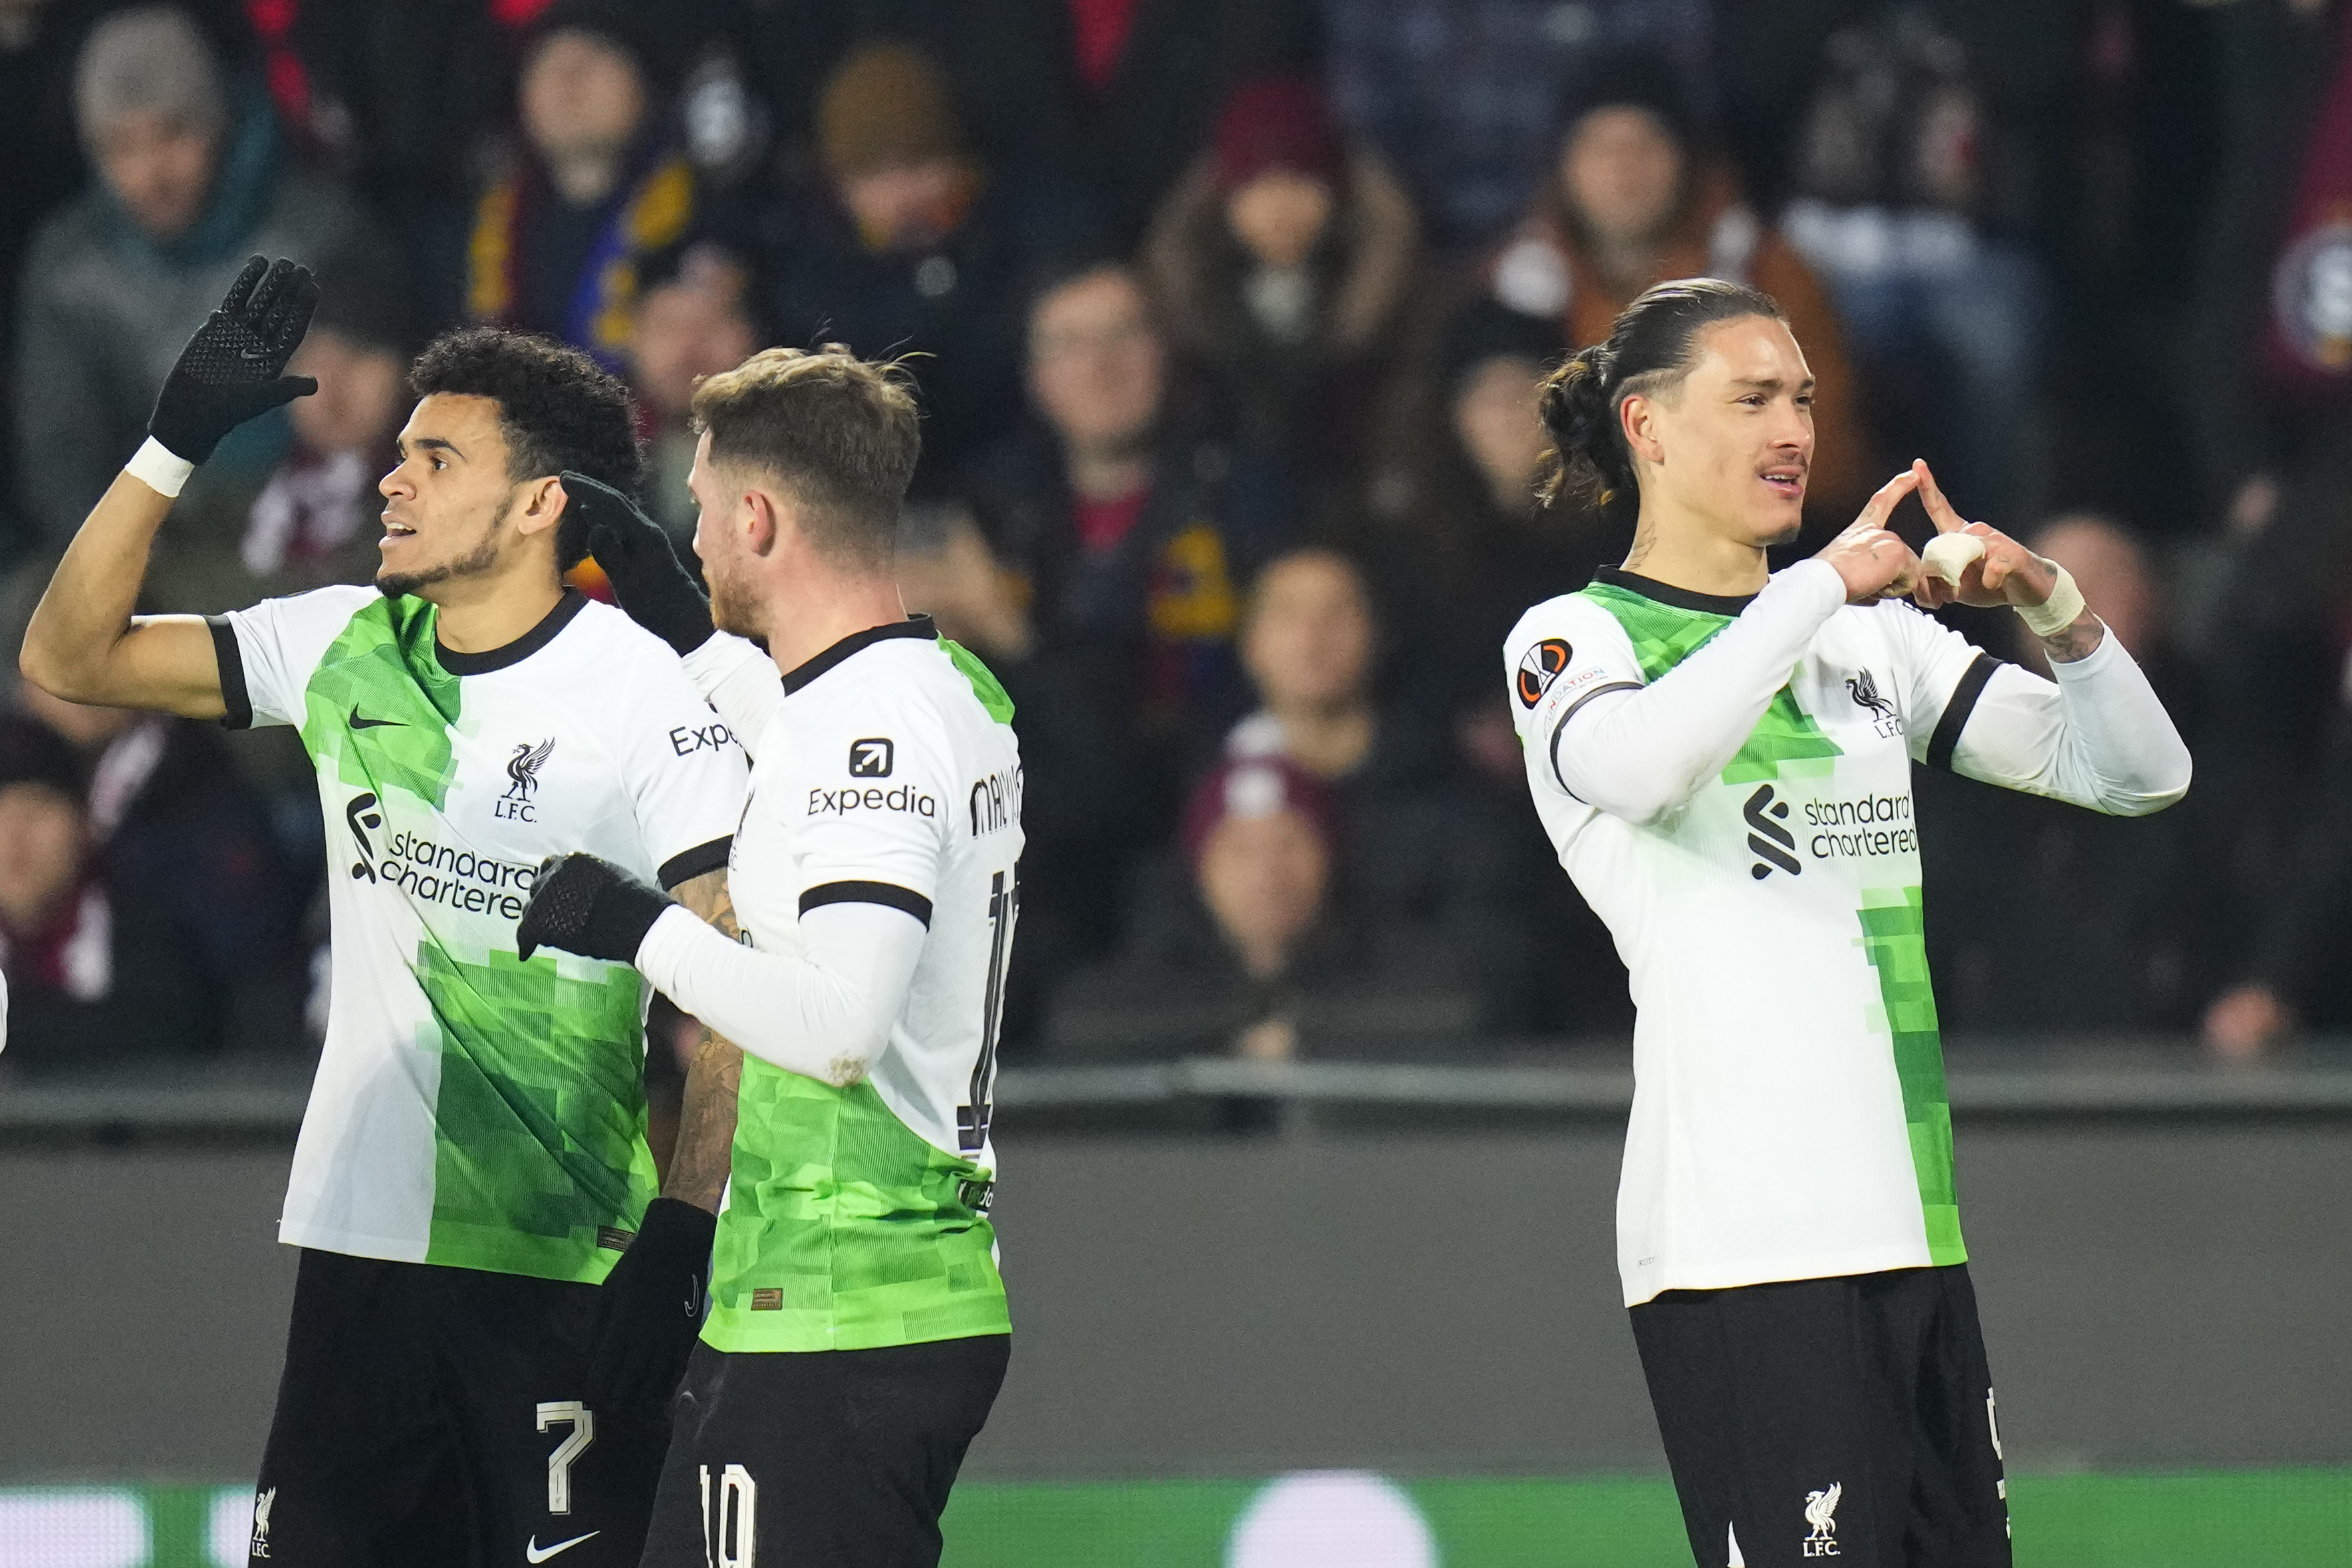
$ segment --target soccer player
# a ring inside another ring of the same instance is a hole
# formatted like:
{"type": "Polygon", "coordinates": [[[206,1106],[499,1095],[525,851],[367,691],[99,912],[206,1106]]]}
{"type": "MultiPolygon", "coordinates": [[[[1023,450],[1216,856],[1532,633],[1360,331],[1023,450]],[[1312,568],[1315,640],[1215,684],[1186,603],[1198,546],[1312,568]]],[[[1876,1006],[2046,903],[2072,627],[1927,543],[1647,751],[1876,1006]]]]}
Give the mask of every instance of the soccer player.
{"type": "Polygon", "coordinates": [[[656,1199],[641,1083],[646,994],[638,974],[608,962],[519,953],[514,932],[543,857],[582,843],[723,919],[726,858],[746,793],[747,764],[669,649],[618,613],[562,588],[560,574],[585,551],[557,473],[568,467],[629,488],[639,466],[625,390],[581,355],[547,341],[480,330],[441,338],[413,367],[416,403],[385,479],[382,569],[373,587],[330,587],[213,619],[131,615],[155,535],[184,480],[233,426],[316,385],[282,375],[318,294],[306,271],[255,258],[187,347],[158,395],[148,440],[89,517],[58,569],[23,644],[24,673],[67,700],[298,728],[316,767],[331,867],[333,993],[323,1052],[295,1154],[279,1237],[301,1249],[286,1364],[257,1495],[250,1561],[277,1566],[637,1563],[666,1436],[666,1401],[690,1347],[732,1118],[723,1044],[698,1061],[667,1197],[656,1199]]]}
{"type": "MultiPolygon", "coordinates": [[[[1770,574],[1766,548],[1795,539],[1814,444],[1807,363],[1771,300],[1743,286],[1699,279],[1654,287],[1549,380],[1541,404],[1563,490],[1635,522],[1631,553],[1586,588],[1530,609],[1507,637],[1506,665],[1534,800],[1567,871],[1613,933],[1637,1008],[1634,1100],[1618,1199],[1619,1271],[1666,1451],[1700,1568],[1836,1560],[1853,1568],[1977,1568],[2011,1563],[1996,1411],[1958,1224],[1940,1047],[1922,938],[1920,868],[1909,772],[1916,762],[2126,816],[2158,810],[2185,794],[2190,759],[2147,682],[2060,569],[1981,523],[1962,525],[1920,464],[1881,488],[1853,524],[1812,558],[1770,574]],[[2011,607],[2049,648],[2055,683],[1991,658],[1896,596],[2011,607]],[[1902,496],[1918,491],[1941,538],[1922,560],[1884,525],[1902,496]]],[[[2013,976],[2023,988],[2065,983],[2047,965],[2013,976]]],[[[2030,844],[1982,844],[1976,854],[2021,860],[2030,844]]]]}
{"type": "Polygon", "coordinates": [[[662,534],[622,497],[565,476],[593,518],[592,542],[628,611],[670,641],[753,757],[751,799],[736,837],[732,883],[746,946],[730,942],[594,854],[573,854],[540,880],[519,935],[642,968],[656,985],[745,1050],[730,1191],[719,1220],[709,1317],[680,1394],[646,1562],[656,1568],[917,1567],[939,1562],[940,1513],[964,1453],[989,1412],[1007,1364],[1009,1320],[987,1211],[996,1168],[991,1133],[994,1049],[1017,900],[1021,776],[1009,700],[980,661],[902,608],[891,568],[895,524],[919,448],[916,406],[902,372],[828,350],[770,349],[698,386],[692,407],[700,433],[689,485],[701,508],[695,544],[713,591],[707,607],[662,534]]]}

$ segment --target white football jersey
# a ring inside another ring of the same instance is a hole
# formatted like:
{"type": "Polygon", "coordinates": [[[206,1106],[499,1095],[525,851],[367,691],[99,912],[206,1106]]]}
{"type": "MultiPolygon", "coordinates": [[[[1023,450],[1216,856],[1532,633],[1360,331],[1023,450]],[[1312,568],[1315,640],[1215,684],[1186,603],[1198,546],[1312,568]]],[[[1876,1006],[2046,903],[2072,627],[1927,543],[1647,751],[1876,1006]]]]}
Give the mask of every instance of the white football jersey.
{"type": "Polygon", "coordinates": [[[730,885],[743,939],[764,952],[798,955],[801,917],[822,905],[856,901],[899,910],[926,927],[919,960],[884,1048],[858,1082],[842,1088],[746,1057],[730,1188],[717,1242],[706,1342],[729,1352],[868,1348],[1006,1330],[1004,1300],[985,1213],[997,1166],[991,1131],[996,1044],[1018,904],[1022,772],[1009,700],[979,660],[919,617],[848,637],[782,678],[782,699],[756,734],[749,806],[733,842],[730,885]]]}
{"type": "Polygon", "coordinates": [[[667,646],[612,608],[569,593],[539,626],[504,648],[466,656],[437,646],[434,605],[355,586],[326,588],[217,617],[213,627],[230,724],[294,724],[315,764],[326,831],[332,938],[331,1000],[326,1040],[295,1154],[279,1237],[287,1243],[361,1256],[594,1282],[609,1271],[655,1189],[641,1079],[646,991],[634,969],[543,948],[526,964],[512,936],[542,857],[583,848],[665,887],[723,867],[744,801],[745,757],[667,646]]]}

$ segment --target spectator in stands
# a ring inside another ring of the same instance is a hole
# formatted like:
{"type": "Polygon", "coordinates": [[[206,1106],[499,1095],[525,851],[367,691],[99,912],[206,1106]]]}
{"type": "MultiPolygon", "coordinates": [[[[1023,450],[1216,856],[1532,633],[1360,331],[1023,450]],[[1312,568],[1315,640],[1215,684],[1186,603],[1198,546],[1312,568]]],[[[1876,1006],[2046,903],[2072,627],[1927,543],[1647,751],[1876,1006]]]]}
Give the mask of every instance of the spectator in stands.
{"type": "MultiPolygon", "coordinates": [[[[338,192],[287,164],[268,100],[252,84],[233,79],[194,23],[174,7],[151,5],[112,15],[93,30],[75,68],[76,122],[100,178],[42,226],[26,260],[14,396],[26,506],[47,543],[60,548],[141,440],[156,390],[191,332],[205,319],[247,257],[257,251],[319,265],[338,253],[370,244],[355,209],[338,192]]],[[[190,488],[248,481],[286,449],[287,418],[271,415],[232,434],[190,488]]]]}
{"type": "MultiPolygon", "coordinates": [[[[1828,284],[1892,445],[1928,456],[1954,492],[1977,496],[1990,516],[2013,514],[2021,499],[2012,481],[2046,338],[2045,282],[2025,250],[1996,237],[1985,224],[1985,149],[1992,131],[1962,49],[1916,6],[1890,6],[1830,39],[1827,71],[1809,110],[1795,159],[1795,195],[1780,218],[1790,241],[1828,284]]],[[[1814,341],[1799,326],[1799,338],[1811,354],[1814,341]]]]}
{"type": "Polygon", "coordinates": [[[476,320],[546,333],[576,344],[613,370],[621,368],[638,302],[638,268],[649,256],[685,240],[709,220],[692,166],[671,135],[664,107],[669,81],[668,39],[658,16],[625,0],[557,0],[534,21],[523,45],[517,96],[521,142],[509,170],[488,184],[476,203],[465,268],[465,313],[476,320]]]}
{"type": "Polygon", "coordinates": [[[929,55],[907,44],[878,40],[853,50],[830,75],[818,103],[817,150],[822,176],[800,198],[772,265],[774,310],[782,341],[797,343],[839,341],[868,355],[911,352],[924,409],[923,488],[931,489],[1018,424],[1021,409],[1023,300],[1054,259],[1076,254],[1087,237],[1076,196],[1014,171],[983,166],[970,145],[943,70],[929,55]]]}
{"type": "Polygon", "coordinates": [[[1536,412],[1540,380],[1567,350],[1557,319],[1531,316],[1488,300],[1476,302],[1446,331],[1429,403],[1416,409],[1399,438],[1382,443],[1367,472],[1359,545],[1390,619],[1414,626],[1416,659],[1433,695],[1486,704],[1500,691],[1493,665],[1503,637],[1529,605],[1586,585],[1596,564],[1622,558],[1630,542],[1599,515],[1570,505],[1543,506],[1537,494],[1549,446],[1536,412]]]}
{"type": "MultiPolygon", "coordinates": [[[[2126,819],[2083,812],[2047,799],[1969,782],[1941,769],[1921,769],[1916,773],[1927,880],[1934,890],[1927,935],[1940,1021],[1958,1031],[2179,1033],[2193,1027],[2205,954],[2218,931],[2204,889],[2204,821],[2198,817],[2126,819]],[[2029,993],[2004,980],[2035,954],[2066,953],[2066,984],[2029,993]],[[2001,861],[1984,851],[1991,843],[2031,846],[2024,861],[2001,861]]],[[[2032,535],[2032,548],[2067,567],[2095,613],[2146,670],[2180,728],[2192,731],[2195,704],[2182,668],[2169,654],[2161,585],[2142,545],[2129,530],[2106,518],[2084,514],[2056,518],[2032,535]]],[[[2015,660],[2047,675],[2046,651],[2012,616],[1990,628],[2011,638],[2015,660]]]]}
{"type": "Polygon", "coordinates": [[[1713,106],[1712,7],[1701,0],[1329,0],[1322,2],[1329,58],[1328,73],[1341,117],[1352,131],[1379,146],[1398,168],[1436,243],[1461,256],[1480,253],[1506,234],[1550,173],[1549,151],[1557,142],[1564,97],[1579,97],[1605,77],[1620,50],[1650,48],[1670,61],[1685,100],[1707,112],[1713,106]]]}
{"type": "Polygon", "coordinates": [[[1370,907],[1347,887],[1339,809],[1327,788],[1296,763],[1277,755],[1227,761],[1202,781],[1185,810],[1181,837],[1186,886],[1148,883],[1134,942],[1125,957],[1072,978],[1057,996],[1049,1026],[1049,1048],[1064,1059],[1228,1055],[1270,1062],[1313,1055],[1423,1053],[1475,1037],[1482,1023],[1475,999],[1453,973],[1448,951],[1427,941],[1385,942],[1360,919],[1370,907]]]}
{"type": "Polygon", "coordinates": [[[1155,743],[1217,732],[1233,716],[1242,695],[1233,656],[1242,584],[1280,543],[1288,526],[1286,485],[1272,459],[1181,416],[1171,395],[1164,345],[1139,280],[1129,268],[1105,265],[1081,271],[1045,288],[1028,314],[1028,387],[1038,427],[998,449],[970,487],[982,529],[1027,603],[1040,648],[1086,649],[1103,686],[1133,713],[1137,737],[1155,743]]]}
{"type": "MultiPolygon", "coordinates": [[[[86,27],[80,6],[49,0],[0,0],[0,148],[7,148],[8,177],[0,181],[0,364],[13,364],[20,268],[36,227],[49,213],[71,198],[87,178],[85,161],[76,137],[72,99],[73,62],[86,27]]],[[[30,526],[19,512],[15,420],[0,418],[0,554],[13,554],[26,543],[30,526]]]]}
{"type": "MultiPolygon", "coordinates": [[[[1244,695],[1234,653],[1244,583],[1285,542],[1289,527],[1288,487],[1277,464],[1183,416],[1171,392],[1163,342],[1133,271],[1106,263],[1047,284],[1028,312],[1028,387],[1035,423],[980,464],[967,490],[977,530],[957,521],[901,560],[926,581],[908,590],[908,604],[969,630],[1015,701],[1024,763],[1024,922],[1018,980],[1025,1007],[1070,963],[1100,952],[1118,932],[1121,883],[1140,850],[1163,840],[1175,816],[1181,780],[1243,710],[1244,695]]],[[[941,520],[928,511],[909,521],[930,529],[941,520]]]]}
{"type": "Polygon", "coordinates": [[[1381,697],[1376,689],[1381,636],[1370,586],[1353,562],[1329,549],[1306,548],[1276,558],[1253,585],[1241,641],[1242,658],[1261,706],[1229,732],[1223,749],[1230,759],[1286,757],[1330,791],[1347,830],[1341,852],[1347,885],[1402,940],[1419,940],[1461,957],[1465,978],[1475,977],[1486,1020],[1518,1033],[1533,1026],[1538,1005],[1528,982],[1538,966],[1525,913],[1528,881],[1520,836],[1510,831],[1519,812],[1471,786],[1445,719],[1426,716],[1412,700],[1381,697]]]}
{"type": "Polygon", "coordinates": [[[36,1072],[94,1069],[132,1061],[199,1060],[226,1050],[269,1052],[299,1047],[299,996],[291,942],[295,889],[271,848],[250,798],[231,779],[217,734],[194,722],[89,709],[68,711],[82,746],[26,714],[0,715],[0,953],[12,995],[8,1067],[36,1072]]]}
{"type": "Polygon", "coordinates": [[[1706,154],[1678,85],[1662,59],[1636,53],[1613,59],[1575,106],[1557,147],[1557,163],[1512,240],[1495,257],[1488,278],[1495,296],[1512,309],[1559,319],[1571,346],[1602,342],[1617,314],[1645,289],[1666,279],[1700,275],[1721,277],[1760,288],[1781,304],[1816,379],[1814,411],[1818,445],[1807,488],[1807,509],[1843,527],[1874,482],[1838,319],[1818,281],[1794,250],[1746,205],[1728,165],[1706,154]]]}
{"type": "Polygon", "coordinates": [[[1304,76],[1269,76],[1246,80],[1227,101],[1212,148],[1199,158],[1160,207],[1146,246],[1147,266],[1177,349],[1207,372],[1220,397],[1251,436],[1290,453],[1336,484],[1360,461],[1362,426],[1380,384],[1376,373],[1414,272],[1417,241],[1411,203],[1378,153],[1342,141],[1318,84],[1304,76]]]}
{"type": "Polygon", "coordinates": [[[994,167],[1028,169],[1068,180],[1082,190],[1104,224],[1108,242],[1123,255],[1135,245],[1160,198],[1205,142],[1231,85],[1249,74],[1306,64],[1314,50],[1313,0],[909,0],[898,25],[925,44],[950,74],[978,143],[994,167]]]}
{"type": "Polygon", "coordinates": [[[653,259],[646,268],[627,357],[640,418],[648,425],[645,494],[647,511],[667,531],[689,564],[695,561],[689,547],[699,510],[686,485],[698,444],[689,418],[691,395],[699,378],[733,368],[757,350],[764,340],[753,306],[751,272],[740,260],[715,244],[680,247],[653,259]]]}

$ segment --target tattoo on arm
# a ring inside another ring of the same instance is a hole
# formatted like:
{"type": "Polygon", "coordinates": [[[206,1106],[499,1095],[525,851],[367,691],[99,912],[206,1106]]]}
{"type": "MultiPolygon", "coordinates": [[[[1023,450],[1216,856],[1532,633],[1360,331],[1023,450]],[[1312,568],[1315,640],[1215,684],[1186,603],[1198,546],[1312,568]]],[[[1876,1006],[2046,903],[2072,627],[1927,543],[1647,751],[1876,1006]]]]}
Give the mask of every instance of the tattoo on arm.
{"type": "Polygon", "coordinates": [[[2065,628],[2054,635],[2041,639],[2053,662],[2073,662],[2086,657],[2097,648],[2107,634],[2104,624],[2086,608],[2065,628]]]}
{"type": "MultiPolygon", "coordinates": [[[[715,1213],[729,1178],[742,1061],[740,1049],[704,1027],[688,1074],[677,1136],[663,1194],[715,1213]]],[[[691,879],[673,890],[677,900],[730,938],[740,938],[724,869],[691,879]]]]}

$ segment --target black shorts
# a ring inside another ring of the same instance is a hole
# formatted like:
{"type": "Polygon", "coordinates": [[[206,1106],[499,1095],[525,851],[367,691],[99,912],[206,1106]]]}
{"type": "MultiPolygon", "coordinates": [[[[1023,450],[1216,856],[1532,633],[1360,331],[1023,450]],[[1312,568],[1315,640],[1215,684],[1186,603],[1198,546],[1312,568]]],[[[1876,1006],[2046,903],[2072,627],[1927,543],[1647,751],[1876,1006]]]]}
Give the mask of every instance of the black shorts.
{"type": "Polygon", "coordinates": [[[424,1563],[499,1568],[552,1562],[563,1568],[636,1568],[667,1432],[665,1408],[617,1411],[583,1406],[581,1382],[597,1288],[464,1268],[375,1260],[305,1248],[300,1257],[285,1369],[258,1481],[249,1563],[257,1568],[412,1568],[424,1563]]]}
{"type": "Polygon", "coordinates": [[[1832,1562],[1843,1568],[2007,1568],[2011,1560],[1997,1420],[1972,1288],[1964,1264],[1703,1291],[1671,1290],[1631,1310],[1633,1326],[1696,1559],[1701,1568],[1764,1568],[1832,1562]]]}
{"type": "Polygon", "coordinates": [[[805,1352],[723,1352],[698,1343],[675,1405],[675,1422],[644,1562],[646,1568],[935,1568],[942,1552],[939,1521],[966,1450],[987,1417],[1007,1367],[1010,1336],[992,1334],[881,1349],[805,1352]]]}

